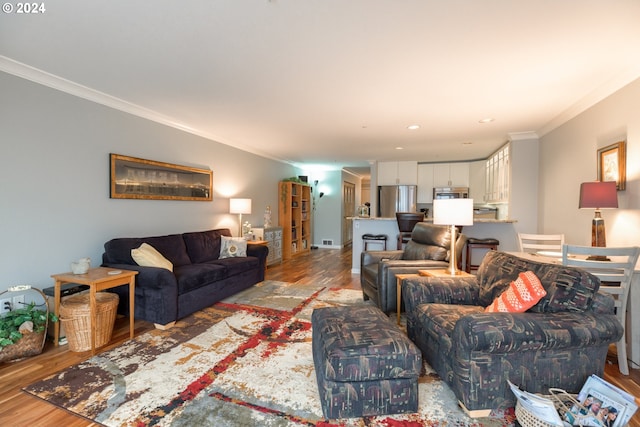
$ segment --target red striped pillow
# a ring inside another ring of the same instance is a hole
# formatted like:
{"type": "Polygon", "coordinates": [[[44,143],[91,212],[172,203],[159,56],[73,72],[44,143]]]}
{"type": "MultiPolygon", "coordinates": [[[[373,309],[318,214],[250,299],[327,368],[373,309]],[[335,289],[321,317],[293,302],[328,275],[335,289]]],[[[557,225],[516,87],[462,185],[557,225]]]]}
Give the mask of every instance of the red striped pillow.
{"type": "Polygon", "coordinates": [[[485,308],[485,312],[524,312],[535,305],[540,299],[546,295],[546,291],[537,277],[531,270],[520,274],[517,280],[511,282],[509,287],[490,304],[489,306],[485,308]]]}

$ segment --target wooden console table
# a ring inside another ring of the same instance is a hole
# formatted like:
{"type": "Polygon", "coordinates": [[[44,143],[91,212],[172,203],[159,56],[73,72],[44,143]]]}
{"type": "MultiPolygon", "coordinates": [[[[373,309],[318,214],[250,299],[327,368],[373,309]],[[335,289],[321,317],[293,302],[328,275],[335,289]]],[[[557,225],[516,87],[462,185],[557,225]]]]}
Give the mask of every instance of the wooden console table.
{"type": "MultiPolygon", "coordinates": [[[[57,274],[50,276],[55,280],[54,289],[54,311],[56,316],[59,316],[61,292],[60,292],[62,284],[72,283],[90,286],[91,339],[91,349],[92,355],[95,354],[95,325],[97,324],[96,305],[96,292],[127,284],[129,285],[129,308],[130,338],[134,338],[134,313],[135,291],[135,277],[138,273],[137,271],[123,270],[119,270],[111,268],[100,267],[91,269],[86,274],[73,274],[72,272],[57,274]]],[[[54,345],[59,346],[60,322],[54,322],[54,345]]]]}

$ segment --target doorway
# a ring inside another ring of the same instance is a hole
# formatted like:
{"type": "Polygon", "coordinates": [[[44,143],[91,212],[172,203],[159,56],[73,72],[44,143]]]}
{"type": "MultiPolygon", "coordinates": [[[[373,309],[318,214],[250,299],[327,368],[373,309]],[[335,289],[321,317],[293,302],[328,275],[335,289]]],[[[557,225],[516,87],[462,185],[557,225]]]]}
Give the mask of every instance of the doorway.
{"type": "Polygon", "coordinates": [[[355,194],[356,184],[347,181],[343,181],[342,196],[342,212],[343,216],[342,227],[342,242],[344,247],[351,244],[353,239],[352,218],[355,214],[355,194]]]}

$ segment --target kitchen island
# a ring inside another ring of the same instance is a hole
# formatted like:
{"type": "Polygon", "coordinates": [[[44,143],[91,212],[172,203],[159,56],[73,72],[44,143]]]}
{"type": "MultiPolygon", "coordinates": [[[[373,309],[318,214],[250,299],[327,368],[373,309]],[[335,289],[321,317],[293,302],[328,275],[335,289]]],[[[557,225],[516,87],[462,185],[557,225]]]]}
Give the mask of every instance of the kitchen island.
{"type": "MultiPolygon", "coordinates": [[[[353,229],[352,252],[352,268],[351,273],[360,274],[360,260],[363,249],[362,235],[367,234],[385,234],[388,236],[387,243],[387,250],[395,250],[397,247],[397,237],[399,233],[396,217],[380,217],[376,218],[356,217],[352,217],[353,229]]],[[[514,227],[516,220],[508,219],[474,219],[474,226],[464,226],[463,232],[467,237],[482,238],[497,238],[500,242],[499,250],[504,251],[518,251],[517,232],[514,227]]],[[[381,244],[371,244],[368,249],[371,250],[382,250],[381,244]]],[[[424,222],[432,222],[433,218],[427,218],[424,222]]]]}

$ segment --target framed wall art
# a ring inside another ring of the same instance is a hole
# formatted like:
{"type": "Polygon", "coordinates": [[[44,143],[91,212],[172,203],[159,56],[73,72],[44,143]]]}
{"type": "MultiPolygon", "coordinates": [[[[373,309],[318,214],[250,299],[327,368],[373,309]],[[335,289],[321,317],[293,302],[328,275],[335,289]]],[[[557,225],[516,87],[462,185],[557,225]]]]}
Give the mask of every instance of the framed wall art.
{"type": "Polygon", "coordinates": [[[213,172],[209,170],[137,158],[110,153],[110,197],[120,199],[146,199],[171,200],[212,201],[212,188],[213,172]]]}
{"type": "Polygon", "coordinates": [[[597,161],[598,168],[597,172],[598,180],[602,182],[611,181],[615,181],[618,190],[625,190],[626,182],[626,141],[620,141],[598,150],[597,153],[598,158],[597,161]]]}

